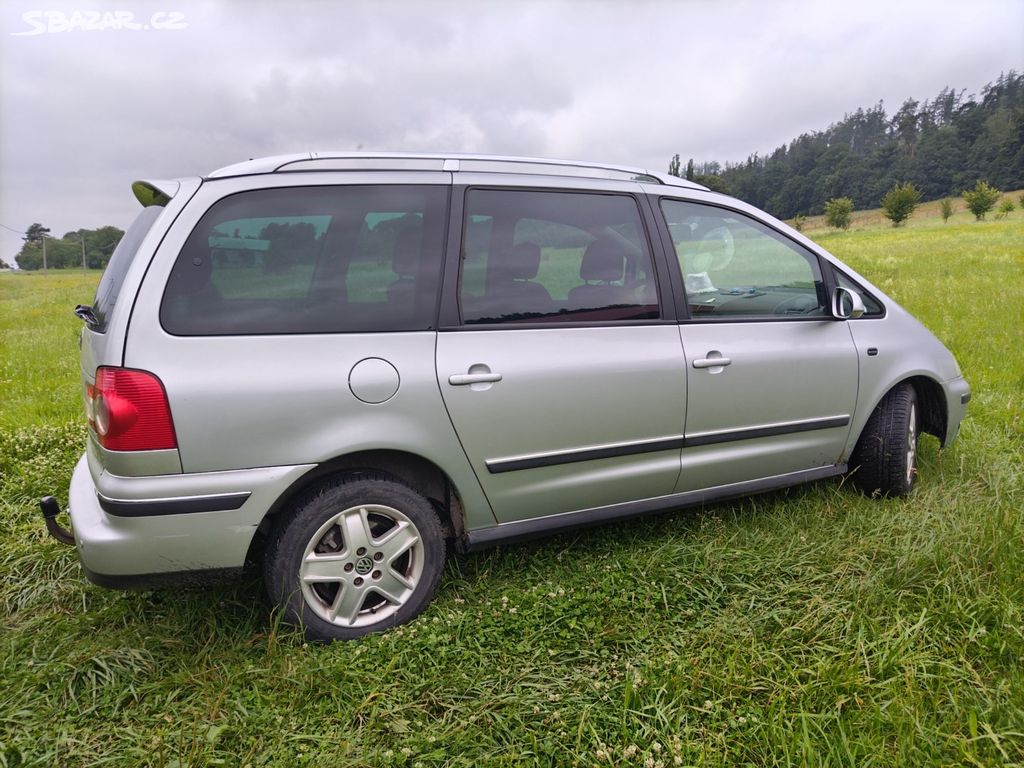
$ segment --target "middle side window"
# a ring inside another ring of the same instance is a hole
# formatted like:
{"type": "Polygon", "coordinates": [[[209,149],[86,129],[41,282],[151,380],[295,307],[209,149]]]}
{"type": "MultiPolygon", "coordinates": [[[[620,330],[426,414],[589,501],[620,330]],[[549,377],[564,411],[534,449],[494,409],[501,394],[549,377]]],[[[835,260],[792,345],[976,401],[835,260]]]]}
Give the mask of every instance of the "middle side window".
{"type": "Polygon", "coordinates": [[[468,192],[459,293],[464,324],[606,322],[657,319],[660,314],[651,256],[636,201],[627,195],[542,191],[477,189],[468,192]]]}

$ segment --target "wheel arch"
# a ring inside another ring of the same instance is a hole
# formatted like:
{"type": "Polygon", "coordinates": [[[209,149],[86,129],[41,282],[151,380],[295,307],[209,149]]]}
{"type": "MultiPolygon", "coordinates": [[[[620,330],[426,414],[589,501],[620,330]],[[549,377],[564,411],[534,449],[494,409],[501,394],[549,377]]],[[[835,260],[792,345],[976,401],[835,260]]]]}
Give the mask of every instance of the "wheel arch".
{"type": "Polygon", "coordinates": [[[338,456],[319,464],[297,480],[282,493],[263,517],[251,542],[246,559],[248,565],[255,564],[261,558],[267,535],[278,514],[332,479],[354,477],[364,473],[383,473],[423,494],[435,509],[446,537],[460,541],[466,530],[465,512],[461,495],[448,474],[435,463],[417,454],[391,449],[373,449],[338,456]]]}
{"type": "Polygon", "coordinates": [[[864,419],[853,443],[854,447],[860,440],[869,416],[890,393],[901,385],[908,384],[914,389],[918,406],[918,425],[920,430],[937,437],[941,445],[945,445],[948,420],[948,405],[941,384],[933,378],[924,374],[915,374],[903,378],[894,382],[880,393],[868,410],[864,411],[864,419]]]}
{"type": "Polygon", "coordinates": [[[918,407],[918,421],[919,429],[935,436],[939,440],[940,445],[944,445],[946,440],[948,417],[948,408],[946,398],[939,382],[927,376],[919,375],[903,380],[912,385],[915,391],[918,407]]]}

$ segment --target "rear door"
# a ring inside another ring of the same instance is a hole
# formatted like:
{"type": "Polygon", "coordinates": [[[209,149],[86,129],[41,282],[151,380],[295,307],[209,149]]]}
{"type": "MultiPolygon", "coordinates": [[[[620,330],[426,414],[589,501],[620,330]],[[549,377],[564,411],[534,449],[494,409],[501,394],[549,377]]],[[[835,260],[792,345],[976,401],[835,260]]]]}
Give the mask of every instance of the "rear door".
{"type": "Polygon", "coordinates": [[[471,188],[465,194],[461,246],[453,261],[458,278],[446,282],[445,308],[452,314],[437,336],[437,375],[446,406],[464,448],[499,522],[541,517],[667,494],[676,484],[686,404],[686,373],[677,329],[659,299],[659,282],[639,201],[627,192],[592,193],[566,190],[471,188]]]}
{"type": "Polygon", "coordinates": [[[688,404],[679,492],[789,474],[829,469],[842,460],[857,397],[859,359],[847,324],[829,316],[828,291],[817,256],[757,219],[735,210],[690,201],[665,198],[660,205],[674,249],[689,312],[679,328],[686,359],[688,382],[688,404]]]}

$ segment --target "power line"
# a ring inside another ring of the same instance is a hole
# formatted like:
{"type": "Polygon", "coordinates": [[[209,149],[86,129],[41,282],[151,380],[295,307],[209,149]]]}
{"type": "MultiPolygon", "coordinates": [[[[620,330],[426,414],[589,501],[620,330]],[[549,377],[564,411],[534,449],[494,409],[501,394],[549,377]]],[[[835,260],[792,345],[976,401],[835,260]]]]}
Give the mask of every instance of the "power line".
{"type": "Polygon", "coordinates": [[[0,227],[1,227],[15,233],[21,235],[25,235],[24,231],[15,229],[7,226],[0,223],[0,227]]]}

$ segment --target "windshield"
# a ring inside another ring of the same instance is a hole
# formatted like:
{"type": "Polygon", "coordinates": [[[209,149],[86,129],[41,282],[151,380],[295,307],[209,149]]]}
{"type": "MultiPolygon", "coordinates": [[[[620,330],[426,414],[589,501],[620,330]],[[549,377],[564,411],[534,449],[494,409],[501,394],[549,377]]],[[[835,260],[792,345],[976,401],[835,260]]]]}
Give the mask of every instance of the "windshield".
{"type": "Polygon", "coordinates": [[[103,274],[93,303],[92,311],[97,323],[89,325],[91,329],[100,333],[105,332],[109,316],[117,300],[122,283],[142,241],[162,211],[162,207],[154,205],[144,208],[129,227],[118,244],[103,274]]]}

